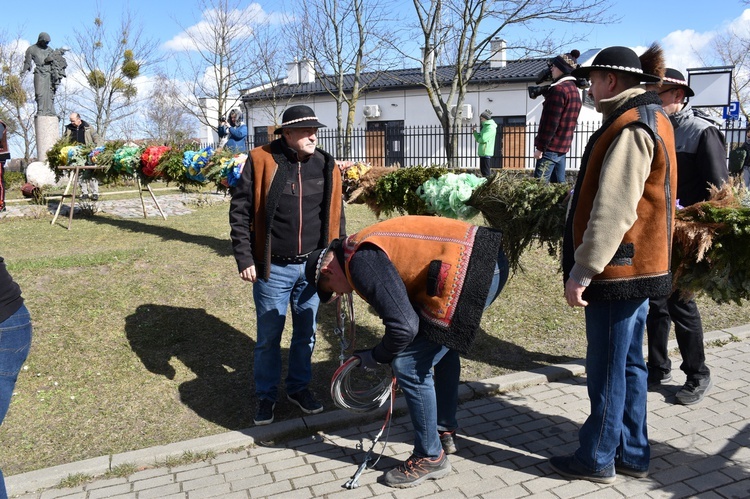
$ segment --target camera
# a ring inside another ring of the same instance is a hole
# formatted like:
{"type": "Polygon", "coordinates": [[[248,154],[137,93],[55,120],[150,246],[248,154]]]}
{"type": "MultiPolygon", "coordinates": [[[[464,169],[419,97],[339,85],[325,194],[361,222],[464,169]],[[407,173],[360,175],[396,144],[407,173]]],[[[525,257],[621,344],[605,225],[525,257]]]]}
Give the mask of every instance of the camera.
{"type": "Polygon", "coordinates": [[[532,99],[536,99],[539,95],[545,95],[550,89],[552,85],[548,84],[547,85],[543,85],[531,86],[527,88],[529,97],[532,99]]]}
{"type": "Polygon", "coordinates": [[[226,122],[226,116],[221,116],[220,119],[220,123],[226,122]]]}
{"type": "Polygon", "coordinates": [[[552,64],[548,63],[547,67],[538,73],[535,82],[538,86],[539,85],[545,81],[550,80],[552,80],[552,76],[551,65],[552,64]]]}

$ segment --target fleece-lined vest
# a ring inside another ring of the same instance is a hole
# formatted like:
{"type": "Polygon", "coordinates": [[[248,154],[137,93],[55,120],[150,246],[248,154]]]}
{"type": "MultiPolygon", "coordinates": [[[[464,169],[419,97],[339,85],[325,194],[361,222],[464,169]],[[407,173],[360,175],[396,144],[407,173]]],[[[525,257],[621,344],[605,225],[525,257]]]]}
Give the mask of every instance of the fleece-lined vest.
{"type": "Polygon", "coordinates": [[[603,162],[609,147],[625,126],[636,125],[648,131],[655,144],[650,174],[647,178],[643,194],[637,206],[637,220],[624,236],[613,258],[601,273],[593,277],[583,296],[587,300],[619,300],[663,296],[671,293],[671,251],[676,193],[677,173],[673,130],[669,119],[660,106],[651,104],[633,107],[616,117],[595,140],[586,159],[575,189],[576,195],[572,208],[572,236],[574,249],[580,245],[589,220],[597,190],[603,162]]]}
{"type": "MultiPolygon", "coordinates": [[[[258,267],[258,275],[267,280],[270,276],[271,253],[271,227],[278,202],[292,167],[285,155],[281,153],[272,153],[272,143],[259,148],[255,148],[250,152],[253,168],[253,192],[254,208],[253,231],[254,242],[253,247],[253,257],[258,267]]],[[[340,226],[342,203],[342,190],[341,175],[332,157],[324,153],[325,163],[324,211],[322,219],[320,245],[325,246],[340,235],[340,226]]]]}
{"type": "Polygon", "coordinates": [[[484,227],[478,227],[461,221],[438,217],[408,216],[384,221],[373,225],[347,238],[344,243],[345,265],[347,277],[351,283],[349,264],[352,255],[361,244],[366,243],[375,245],[384,251],[402,278],[411,302],[416,308],[420,316],[420,332],[425,333],[430,340],[462,352],[468,351],[478,329],[496,263],[501,242],[501,233],[484,227]]]}

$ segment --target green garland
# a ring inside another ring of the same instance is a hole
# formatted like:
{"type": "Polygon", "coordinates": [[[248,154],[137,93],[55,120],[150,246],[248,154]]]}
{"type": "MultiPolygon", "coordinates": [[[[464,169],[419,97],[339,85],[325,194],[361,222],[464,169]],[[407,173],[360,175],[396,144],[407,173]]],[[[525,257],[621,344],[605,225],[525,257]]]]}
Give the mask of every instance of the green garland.
{"type": "Polygon", "coordinates": [[[376,215],[381,212],[389,216],[394,212],[400,214],[423,215],[432,214],[425,203],[417,194],[417,189],[428,180],[439,177],[447,173],[449,169],[442,167],[425,167],[418,166],[398,169],[386,174],[379,178],[374,188],[375,202],[379,211],[376,215]]]}
{"type": "Polygon", "coordinates": [[[718,189],[713,189],[709,200],[677,211],[676,218],[673,257],[673,270],[676,288],[682,290],[684,294],[703,293],[719,304],[733,302],[739,304],[744,300],[750,299],[750,196],[741,181],[733,181],[718,189]]]}
{"type": "Polygon", "coordinates": [[[512,271],[523,270],[520,264],[520,256],[532,242],[536,241],[540,246],[545,245],[551,255],[556,256],[560,254],[566,211],[566,201],[570,188],[569,184],[548,184],[522,173],[500,171],[476,189],[466,204],[479,210],[488,225],[503,232],[503,244],[512,271]]]}

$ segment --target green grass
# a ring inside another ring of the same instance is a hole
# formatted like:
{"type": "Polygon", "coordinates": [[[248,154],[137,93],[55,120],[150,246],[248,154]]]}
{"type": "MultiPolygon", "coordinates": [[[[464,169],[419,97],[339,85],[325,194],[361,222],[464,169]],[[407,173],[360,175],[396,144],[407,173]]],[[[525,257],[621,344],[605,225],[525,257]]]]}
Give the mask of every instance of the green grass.
{"type": "MultiPolygon", "coordinates": [[[[226,203],[199,207],[193,214],[168,218],[120,219],[104,215],[75,219],[70,232],[60,225],[50,225],[50,218],[0,220],[0,254],[21,286],[34,323],[32,351],[19,378],[8,416],[0,429],[0,466],[6,476],[97,456],[127,451],[251,427],[254,410],[251,364],[255,333],[251,285],[240,280],[231,251],[226,203]]],[[[486,312],[478,339],[463,366],[463,380],[476,380],[583,357],[585,346],[582,310],[566,307],[557,263],[542,249],[528,252],[522,261],[528,273],[512,277],[498,301],[486,312]]],[[[319,339],[314,353],[313,390],[331,410],[330,377],[338,365],[339,346],[333,332],[334,309],[321,307],[319,339]]],[[[700,301],[707,331],[750,322],[750,308],[700,301]]],[[[359,299],[356,306],[359,349],[374,345],[383,332],[380,322],[359,299]]],[[[356,205],[346,208],[350,233],[377,221],[367,208],[356,205]]],[[[282,397],[276,411],[277,421],[299,416],[300,412],[282,397]]]]}

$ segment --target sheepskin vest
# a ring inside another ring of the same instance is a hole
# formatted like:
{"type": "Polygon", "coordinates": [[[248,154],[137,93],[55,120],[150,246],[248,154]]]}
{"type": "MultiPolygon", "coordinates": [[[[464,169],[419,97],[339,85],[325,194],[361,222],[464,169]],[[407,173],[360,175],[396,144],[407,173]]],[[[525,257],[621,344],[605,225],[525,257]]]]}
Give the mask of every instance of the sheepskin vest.
{"type": "Polygon", "coordinates": [[[646,130],[655,142],[654,155],[642,196],[637,205],[637,220],[624,236],[614,256],[602,272],[594,277],[583,295],[584,299],[597,301],[618,300],[665,296],[671,292],[672,282],[670,267],[677,180],[677,168],[672,125],[660,105],[647,101],[651,96],[647,93],[629,100],[614,114],[590,140],[585,151],[575,189],[566,227],[563,265],[566,280],[573,265],[573,256],[576,248],[580,245],[592,211],[605,156],[612,142],[626,126],[639,126],[646,130]]]}
{"type": "Polygon", "coordinates": [[[420,331],[433,341],[463,353],[467,352],[476,335],[481,319],[501,244],[501,232],[484,227],[478,227],[461,221],[440,217],[408,216],[384,221],[373,225],[347,238],[344,245],[346,275],[351,284],[349,262],[354,252],[364,243],[373,244],[385,252],[404,282],[410,301],[420,315],[420,331]]]}

